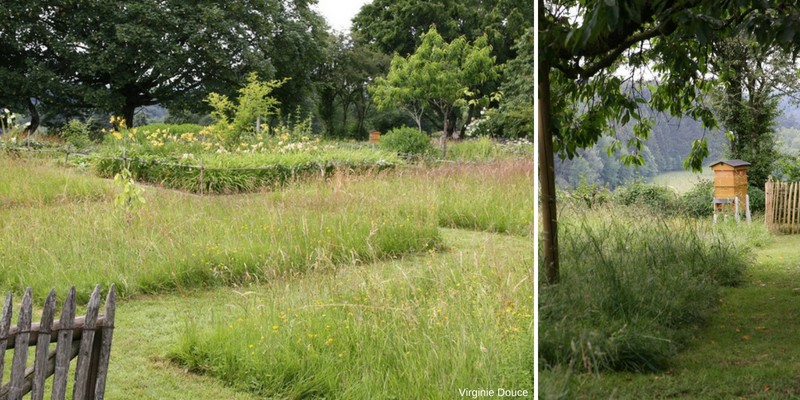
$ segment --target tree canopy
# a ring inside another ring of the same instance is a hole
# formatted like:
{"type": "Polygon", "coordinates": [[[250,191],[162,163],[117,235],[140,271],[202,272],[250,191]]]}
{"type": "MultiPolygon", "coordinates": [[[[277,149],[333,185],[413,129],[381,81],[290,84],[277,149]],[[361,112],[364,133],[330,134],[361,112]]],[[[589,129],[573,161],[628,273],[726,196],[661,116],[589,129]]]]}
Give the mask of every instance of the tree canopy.
{"type": "Polygon", "coordinates": [[[322,52],[319,36],[326,34],[323,19],[313,11],[306,0],[222,3],[205,1],[167,0],[127,0],[110,2],[82,0],[57,5],[45,0],[5,2],[1,19],[12,23],[0,25],[4,53],[13,55],[0,61],[0,76],[13,76],[11,96],[22,98],[35,96],[50,104],[78,108],[92,107],[121,113],[131,125],[136,107],[157,104],[184,106],[196,105],[210,91],[229,93],[244,82],[247,73],[254,71],[267,78],[293,78],[282,93],[281,100],[288,104],[298,104],[310,85],[310,76],[322,52]]]}
{"type": "Polygon", "coordinates": [[[494,57],[490,56],[491,48],[487,43],[486,37],[479,37],[474,44],[469,44],[464,37],[460,37],[447,44],[434,27],[422,36],[422,42],[414,53],[405,58],[398,55],[393,59],[389,73],[386,78],[379,77],[370,89],[379,107],[399,106],[412,113],[421,131],[421,116],[426,108],[435,110],[443,121],[442,130],[446,133],[452,131],[453,123],[451,113],[456,107],[468,105],[468,100],[480,97],[478,86],[487,80],[496,77],[494,57]]]}

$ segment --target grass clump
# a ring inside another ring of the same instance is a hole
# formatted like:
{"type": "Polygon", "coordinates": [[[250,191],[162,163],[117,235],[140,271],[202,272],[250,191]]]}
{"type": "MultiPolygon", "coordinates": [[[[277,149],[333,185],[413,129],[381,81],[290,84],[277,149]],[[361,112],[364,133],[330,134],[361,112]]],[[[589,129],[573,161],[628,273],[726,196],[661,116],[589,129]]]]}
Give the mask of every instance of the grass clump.
{"type": "Polygon", "coordinates": [[[477,139],[470,139],[454,142],[448,145],[447,152],[447,159],[457,161],[485,162],[489,161],[498,160],[528,158],[532,158],[533,152],[533,148],[532,143],[522,140],[516,141],[498,142],[488,137],[484,136],[477,139]]]}
{"type": "Polygon", "coordinates": [[[266,398],[384,398],[401,393],[403,398],[457,398],[460,389],[474,387],[502,387],[533,391],[533,321],[531,308],[533,289],[530,273],[533,261],[526,240],[514,238],[486,238],[487,234],[449,233],[447,243],[469,240],[471,251],[456,242],[450,254],[433,253],[424,256],[350,269],[334,275],[303,277],[252,290],[250,296],[222,312],[213,313],[210,317],[193,318],[182,333],[172,357],[188,369],[214,376],[230,385],[266,398]]]}
{"type": "Polygon", "coordinates": [[[45,159],[31,160],[0,156],[0,210],[15,207],[31,207],[74,202],[90,202],[112,198],[112,191],[109,183],[81,173],[75,170],[65,170],[51,165],[50,160],[45,159]]]}
{"type": "Polygon", "coordinates": [[[623,212],[607,209],[583,214],[562,214],[560,235],[561,257],[561,283],[554,286],[545,286],[540,289],[540,328],[539,337],[540,361],[549,368],[581,371],[620,370],[651,371],[665,368],[674,354],[683,347],[695,328],[706,320],[719,304],[719,287],[739,284],[749,260],[747,246],[729,241],[721,229],[691,221],[662,219],[630,210],[623,212]]]}
{"type": "Polygon", "coordinates": [[[198,134],[205,128],[201,125],[195,124],[176,124],[157,123],[153,124],[150,124],[137,127],[139,132],[145,137],[158,130],[167,132],[171,135],[180,137],[182,135],[191,133],[198,134]]]}
{"type": "Polygon", "coordinates": [[[430,180],[435,180],[438,194],[438,207],[439,225],[448,227],[479,230],[520,235],[532,235],[534,202],[532,190],[534,182],[534,170],[531,162],[519,161],[489,163],[478,167],[464,167],[460,166],[438,169],[430,180]]]}

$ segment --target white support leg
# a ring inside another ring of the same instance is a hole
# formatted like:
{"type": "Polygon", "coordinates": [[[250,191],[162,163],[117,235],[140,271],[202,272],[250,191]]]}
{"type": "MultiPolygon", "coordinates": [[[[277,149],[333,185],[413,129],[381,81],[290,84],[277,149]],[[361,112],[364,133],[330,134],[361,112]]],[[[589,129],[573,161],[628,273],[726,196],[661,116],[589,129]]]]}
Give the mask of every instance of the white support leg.
{"type": "Polygon", "coordinates": [[[749,195],[750,194],[746,195],[746,219],[749,224],[752,223],[751,217],[751,213],[749,199],[749,195]]]}

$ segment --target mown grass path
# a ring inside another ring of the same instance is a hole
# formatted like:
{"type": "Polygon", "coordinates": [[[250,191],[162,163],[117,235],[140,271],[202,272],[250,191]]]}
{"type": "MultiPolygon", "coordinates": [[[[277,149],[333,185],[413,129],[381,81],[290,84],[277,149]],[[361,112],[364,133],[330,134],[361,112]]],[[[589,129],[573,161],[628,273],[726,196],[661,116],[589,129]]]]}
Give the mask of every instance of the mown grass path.
{"type": "Polygon", "coordinates": [[[745,282],[741,287],[725,289],[720,307],[707,326],[700,330],[689,346],[680,353],[669,370],[655,374],[609,373],[594,375],[573,376],[564,384],[564,398],[633,399],[672,398],[723,399],[771,399],[800,398],[800,235],[774,237],[772,241],[756,252],[756,263],[748,270],[745,282]]]}

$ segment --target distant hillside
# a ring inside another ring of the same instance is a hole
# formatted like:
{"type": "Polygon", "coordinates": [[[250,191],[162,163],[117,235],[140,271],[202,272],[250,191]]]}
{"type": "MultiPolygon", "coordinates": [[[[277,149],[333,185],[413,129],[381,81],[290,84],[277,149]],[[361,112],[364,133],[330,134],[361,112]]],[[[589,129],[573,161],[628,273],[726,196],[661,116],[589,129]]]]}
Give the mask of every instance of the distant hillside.
{"type": "MultiPolygon", "coordinates": [[[[622,166],[618,161],[621,154],[610,156],[606,150],[613,140],[607,137],[601,138],[597,145],[581,151],[580,156],[572,160],[557,160],[556,165],[556,176],[558,184],[564,187],[575,187],[583,181],[590,183],[597,183],[614,187],[636,179],[650,180],[659,173],[682,170],[682,162],[689,154],[693,140],[705,137],[709,145],[709,156],[704,164],[707,165],[723,157],[727,140],[721,131],[709,131],[704,129],[701,122],[688,118],[679,119],[658,113],[654,117],[654,124],[651,135],[646,142],[644,154],[646,164],[640,168],[622,166]]],[[[631,126],[625,126],[618,131],[616,137],[623,141],[631,137],[631,126]]]]}

